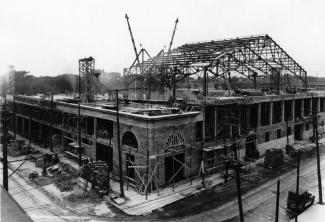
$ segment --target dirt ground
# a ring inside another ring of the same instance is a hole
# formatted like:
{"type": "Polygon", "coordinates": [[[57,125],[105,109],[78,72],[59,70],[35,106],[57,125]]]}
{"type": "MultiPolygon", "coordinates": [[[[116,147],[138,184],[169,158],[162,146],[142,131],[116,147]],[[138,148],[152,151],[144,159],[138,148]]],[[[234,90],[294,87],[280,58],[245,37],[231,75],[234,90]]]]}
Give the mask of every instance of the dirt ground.
{"type": "MultiPolygon", "coordinates": [[[[117,221],[145,221],[168,220],[172,220],[190,217],[193,215],[201,213],[205,211],[219,207],[229,201],[237,199],[237,190],[235,180],[231,179],[225,184],[217,186],[210,190],[206,190],[199,194],[187,197],[181,200],[166,206],[159,210],[157,210],[146,216],[130,216],[122,212],[110,204],[108,206],[114,215],[113,217],[110,215],[106,218],[105,215],[98,217],[98,219],[106,219],[117,221]]],[[[261,175],[259,182],[255,183],[243,180],[241,182],[241,188],[243,194],[261,185],[266,182],[279,176],[295,168],[296,166],[296,157],[287,158],[286,162],[281,166],[275,169],[269,169],[259,166],[253,170],[261,175]]],[[[89,203],[88,199],[83,199],[70,197],[64,199],[64,203],[72,208],[78,204],[89,203]]],[[[45,186],[54,182],[54,178],[47,178],[40,176],[33,181],[40,186],[45,186]]],[[[315,157],[315,151],[312,152],[301,154],[301,160],[307,160],[315,157]]],[[[237,217],[228,221],[237,221],[237,217]]],[[[324,156],[324,151],[321,152],[324,156]]]]}
{"type": "MultiPolygon", "coordinates": [[[[225,184],[218,186],[210,190],[206,190],[201,193],[197,195],[190,196],[181,200],[171,204],[164,207],[162,211],[156,211],[149,215],[144,217],[138,217],[132,219],[145,220],[159,219],[162,220],[169,220],[178,219],[191,216],[212,209],[219,207],[227,202],[232,200],[237,199],[237,190],[235,181],[236,180],[232,179],[225,184]]],[[[241,189],[243,194],[259,186],[272,179],[274,179],[283,174],[295,168],[296,168],[296,157],[289,157],[282,166],[274,169],[269,169],[259,166],[257,167],[255,171],[260,173],[261,177],[258,183],[254,183],[243,180],[241,182],[241,189]]],[[[307,160],[315,159],[315,150],[309,152],[301,154],[301,160],[307,160]]],[[[228,220],[231,221],[237,221],[238,218],[228,220]]],[[[322,151],[321,155],[324,155],[325,151],[322,151]]]]}

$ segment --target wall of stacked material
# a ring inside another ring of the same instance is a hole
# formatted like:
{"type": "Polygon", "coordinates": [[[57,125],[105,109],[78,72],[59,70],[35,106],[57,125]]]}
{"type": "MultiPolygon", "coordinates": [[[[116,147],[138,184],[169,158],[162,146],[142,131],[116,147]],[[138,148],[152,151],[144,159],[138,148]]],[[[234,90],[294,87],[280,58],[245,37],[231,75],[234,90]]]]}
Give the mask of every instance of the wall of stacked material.
{"type": "Polygon", "coordinates": [[[106,190],[107,188],[107,163],[103,161],[93,161],[95,162],[91,162],[83,166],[80,171],[80,176],[84,179],[92,183],[93,188],[96,187],[97,187],[102,190],[106,190]]]}

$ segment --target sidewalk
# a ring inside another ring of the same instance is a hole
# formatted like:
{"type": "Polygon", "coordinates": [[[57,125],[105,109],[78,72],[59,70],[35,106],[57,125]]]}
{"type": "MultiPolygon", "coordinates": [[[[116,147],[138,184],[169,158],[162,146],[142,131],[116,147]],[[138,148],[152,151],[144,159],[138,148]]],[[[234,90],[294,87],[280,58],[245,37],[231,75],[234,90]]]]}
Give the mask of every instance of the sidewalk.
{"type": "Polygon", "coordinates": [[[4,189],[2,185],[0,185],[1,193],[0,197],[1,201],[0,207],[1,205],[0,217],[1,221],[21,222],[33,222],[26,212],[23,209],[11,195],[4,189]]]}
{"type": "MultiPolygon", "coordinates": [[[[325,205],[323,205],[316,203],[318,204],[315,204],[310,207],[298,216],[298,221],[301,222],[311,222],[309,221],[316,222],[323,222],[325,219],[325,205]]],[[[291,222],[294,222],[295,220],[296,219],[292,219],[291,222]]]]}
{"type": "MultiPolygon", "coordinates": [[[[192,185],[190,182],[176,186],[175,186],[173,191],[172,187],[164,188],[159,191],[159,197],[157,193],[148,194],[148,198],[146,201],[145,195],[140,194],[135,191],[131,189],[125,191],[125,195],[128,200],[124,203],[119,205],[113,202],[111,203],[124,212],[130,215],[144,215],[150,213],[154,210],[156,210],[169,204],[184,198],[191,195],[196,194],[202,191],[201,184],[202,180],[199,178],[192,180],[192,185]]],[[[223,180],[220,176],[216,174],[206,178],[206,184],[209,184],[209,187],[212,187],[224,182],[224,178],[223,180]]],[[[119,184],[115,181],[112,185],[112,189],[117,192],[119,184]]]]}
{"type": "MultiPolygon", "coordinates": [[[[145,195],[141,194],[136,191],[130,186],[128,190],[125,184],[124,186],[125,196],[126,198],[124,202],[118,205],[116,202],[109,200],[109,202],[122,211],[129,215],[145,215],[150,213],[155,210],[159,209],[167,205],[191,195],[196,194],[202,191],[201,185],[202,179],[200,178],[195,178],[190,182],[179,184],[175,184],[174,189],[170,187],[159,189],[159,197],[157,192],[149,194],[147,200],[145,195]]],[[[224,180],[219,174],[215,174],[210,176],[205,179],[207,187],[211,187],[215,186],[224,182],[224,180]]],[[[68,164],[77,170],[79,170],[79,164],[67,158],[62,155],[59,155],[60,161],[68,164]]],[[[120,193],[119,182],[112,180],[110,182],[111,189],[116,193],[120,193]]],[[[41,153],[45,153],[49,151],[49,149],[42,148],[32,142],[32,145],[33,148],[41,153]]],[[[17,135],[17,139],[28,141],[26,138],[17,135]]],[[[36,167],[30,165],[31,169],[35,170],[36,167]]],[[[42,169],[38,168],[40,174],[42,169]]]]}

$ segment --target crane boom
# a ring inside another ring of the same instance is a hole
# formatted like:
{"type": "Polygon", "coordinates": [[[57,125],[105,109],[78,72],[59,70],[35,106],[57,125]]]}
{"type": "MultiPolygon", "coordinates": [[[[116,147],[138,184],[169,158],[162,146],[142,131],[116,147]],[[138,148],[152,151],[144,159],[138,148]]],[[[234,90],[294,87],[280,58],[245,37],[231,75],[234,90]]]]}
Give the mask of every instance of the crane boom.
{"type": "Polygon", "coordinates": [[[137,62],[140,63],[138,56],[137,48],[136,47],[132,32],[131,27],[129,22],[129,18],[127,14],[125,14],[125,17],[127,21],[128,27],[130,34],[134,50],[137,62]]]}
{"type": "Polygon", "coordinates": [[[179,23],[178,17],[175,22],[175,24],[172,36],[169,47],[168,52],[169,53],[171,49],[173,42],[174,38],[177,25],[178,21],[179,23]]]}

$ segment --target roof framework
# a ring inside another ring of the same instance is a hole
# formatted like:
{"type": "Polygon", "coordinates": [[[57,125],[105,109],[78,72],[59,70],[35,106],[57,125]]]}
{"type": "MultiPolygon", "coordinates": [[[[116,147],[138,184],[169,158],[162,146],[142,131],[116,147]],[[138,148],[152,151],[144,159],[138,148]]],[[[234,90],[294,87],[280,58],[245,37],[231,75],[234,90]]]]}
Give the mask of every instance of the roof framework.
{"type": "Polygon", "coordinates": [[[253,80],[259,77],[268,77],[275,81],[277,74],[281,72],[286,74],[293,75],[302,81],[307,88],[307,72],[283,49],[268,35],[255,36],[231,39],[227,39],[218,41],[210,41],[187,44],[183,45],[168,52],[161,51],[157,56],[141,62],[134,62],[126,74],[126,76],[133,76],[139,79],[139,73],[143,77],[148,76],[151,78],[159,79],[166,83],[169,87],[175,79],[176,83],[189,76],[203,72],[205,70],[217,77],[229,78],[230,75],[239,74],[253,80]]]}

